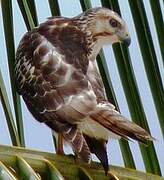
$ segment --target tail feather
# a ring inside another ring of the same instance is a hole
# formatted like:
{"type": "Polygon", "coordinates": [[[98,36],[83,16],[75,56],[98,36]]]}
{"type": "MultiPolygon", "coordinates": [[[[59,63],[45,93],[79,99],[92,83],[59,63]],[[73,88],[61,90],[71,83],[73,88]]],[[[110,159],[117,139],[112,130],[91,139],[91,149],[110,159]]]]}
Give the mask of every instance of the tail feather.
{"type": "Polygon", "coordinates": [[[90,163],[91,159],[91,153],[87,143],[82,133],[83,132],[80,132],[76,127],[72,127],[66,132],[62,133],[64,138],[67,142],[69,142],[72,147],[72,148],[75,153],[75,154],[79,155],[80,158],[87,163],[90,163]]]}
{"type": "Polygon", "coordinates": [[[74,152],[82,159],[87,163],[90,163],[91,159],[91,154],[90,150],[82,133],[77,129],[75,125],[72,125],[62,121],[62,120],[58,121],[49,121],[45,122],[47,126],[48,126],[53,130],[56,132],[61,133],[63,137],[66,141],[67,142],[71,145],[74,152]]]}
{"type": "Polygon", "coordinates": [[[107,148],[106,146],[107,142],[103,140],[98,140],[94,138],[92,138],[86,135],[84,135],[85,138],[91,152],[92,153],[94,153],[100,161],[101,162],[103,167],[104,167],[105,173],[107,175],[109,168],[108,159],[107,152],[107,148]]]}
{"type": "Polygon", "coordinates": [[[90,115],[91,118],[100,124],[104,127],[113,132],[119,135],[125,139],[129,139],[129,137],[136,140],[144,143],[148,140],[154,140],[154,138],[150,136],[150,134],[145,130],[136,124],[128,120],[118,112],[114,109],[109,106],[102,106],[102,104],[100,109],[94,113],[90,115]]]}

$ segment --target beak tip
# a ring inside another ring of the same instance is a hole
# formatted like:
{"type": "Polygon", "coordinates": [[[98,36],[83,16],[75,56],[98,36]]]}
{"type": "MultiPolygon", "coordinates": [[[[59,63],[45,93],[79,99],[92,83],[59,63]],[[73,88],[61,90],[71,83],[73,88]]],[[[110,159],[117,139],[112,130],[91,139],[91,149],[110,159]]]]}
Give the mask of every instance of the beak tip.
{"type": "Polygon", "coordinates": [[[130,46],[131,42],[131,38],[130,37],[126,37],[123,41],[123,42],[128,48],[130,46]]]}

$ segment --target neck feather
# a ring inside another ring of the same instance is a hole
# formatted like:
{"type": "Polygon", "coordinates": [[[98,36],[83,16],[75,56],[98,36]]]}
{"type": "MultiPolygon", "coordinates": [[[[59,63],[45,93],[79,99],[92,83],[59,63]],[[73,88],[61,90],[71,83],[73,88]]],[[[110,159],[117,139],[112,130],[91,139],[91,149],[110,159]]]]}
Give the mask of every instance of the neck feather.
{"type": "Polygon", "coordinates": [[[94,37],[92,31],[91,31],[93,14],[90,14],[90,17],[86,16],[84,15],[86,14],[81,14],[81,15],[74,18],[73,20],[82,32],[84,32],[89,51],[88,58],[93,61],[94,59],[95,61],[96,57],[98,54],[103,45],[103,41],[99,40],[98,37],[94,37]]]}

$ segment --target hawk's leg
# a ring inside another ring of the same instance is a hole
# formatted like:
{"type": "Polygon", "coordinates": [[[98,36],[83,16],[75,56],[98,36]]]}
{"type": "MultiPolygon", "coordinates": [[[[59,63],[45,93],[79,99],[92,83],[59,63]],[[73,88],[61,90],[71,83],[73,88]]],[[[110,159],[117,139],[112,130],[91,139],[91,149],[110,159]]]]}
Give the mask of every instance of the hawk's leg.
{"type": "Polygon", "coordinates": [[[53,141],[54,139],[55,149],[57,154],[64,155],[64,141],[63,137],[61,133],[56,133],[58,132],[53,131],[53,137],[54,135],[53,141]]]}
{"type": "Polygon", "coordinates": [[[108,172],[107,175],[108,176],[112,177],[111,178],[111,179],[116,180],[120,180],[114,173],[108,172]]]}
{"type": "Polygon", "coordinates": [[[61,133],[58,133],[57,146],[56,153],[62,155],[64,155],[64,141],[63,137],[61,133]]]}

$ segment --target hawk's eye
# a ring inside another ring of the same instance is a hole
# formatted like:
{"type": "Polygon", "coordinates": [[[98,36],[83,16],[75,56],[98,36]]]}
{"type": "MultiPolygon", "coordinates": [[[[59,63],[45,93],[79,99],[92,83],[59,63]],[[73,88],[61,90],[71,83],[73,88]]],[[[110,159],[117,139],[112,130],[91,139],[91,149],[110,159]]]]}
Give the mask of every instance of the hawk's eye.
{"type": "Polygon", "coordinates": [[[109,22],[112,27],[115,28],[118,26],[118,22],[114,19],[110,19],[110,21],[109,22]]]}

